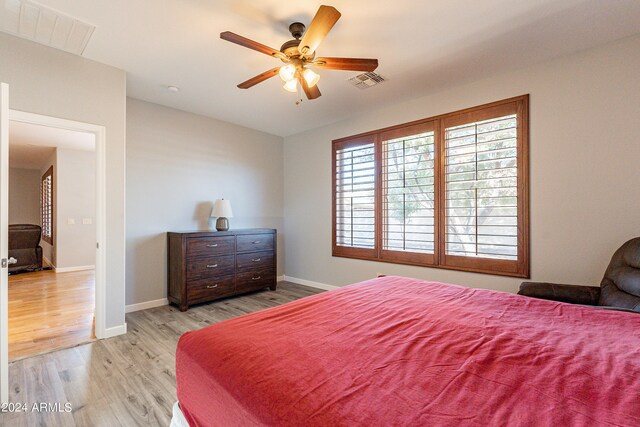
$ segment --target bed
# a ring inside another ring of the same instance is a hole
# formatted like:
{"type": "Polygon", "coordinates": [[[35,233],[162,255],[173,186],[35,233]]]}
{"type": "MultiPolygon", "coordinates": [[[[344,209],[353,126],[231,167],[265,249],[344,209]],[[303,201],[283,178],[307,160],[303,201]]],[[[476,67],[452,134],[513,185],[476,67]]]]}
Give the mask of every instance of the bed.
{"type": "Polygon", "coordinates": [[[640,425],[640,314],[534,299],[512,294],[398,277],[381,277],[219,323],[181,336],[176,353],[177,392],[181,413],[191,426],[273,425],[284,426],[549,425],[640,425]]]}

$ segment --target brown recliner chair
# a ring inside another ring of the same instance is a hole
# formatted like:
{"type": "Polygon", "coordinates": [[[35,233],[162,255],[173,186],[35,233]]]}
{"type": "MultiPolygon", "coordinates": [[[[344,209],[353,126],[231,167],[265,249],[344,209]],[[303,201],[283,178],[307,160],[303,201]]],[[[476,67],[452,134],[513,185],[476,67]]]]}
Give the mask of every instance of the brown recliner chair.
{"type": "Polygon", "coordinates": [[[612,307],[640,312],[640,237],[628,241],[619,248],[614,254],[599,287],[533,282],[525,282],[521,284],[518,294],[533,297],[577,304],[612,307]]]}
{"type": "Polygon", "coordinates": [[[17,263],[9,265],[9,273],[26,270],[33,271],[42,270],[42,248],[39,244],[41,239],[41,228],[39,225],[25,224],[16,224],[8,226],[8,256],[16,259],[17,263]]]}

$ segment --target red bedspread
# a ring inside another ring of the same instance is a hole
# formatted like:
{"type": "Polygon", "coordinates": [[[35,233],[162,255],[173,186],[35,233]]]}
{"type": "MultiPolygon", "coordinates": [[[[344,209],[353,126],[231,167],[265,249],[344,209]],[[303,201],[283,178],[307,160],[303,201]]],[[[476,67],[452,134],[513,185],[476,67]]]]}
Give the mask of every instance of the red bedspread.
{"type": "Polygon", "coordinates": [[[537,425],[558,426],[581,425],[640,425],[640,315],[533,299],[510,294],[396,277],[385,277],[350,286],[216,324],[182,336],[177,347],[177,394],[183,412],[192,426],[276,425],[281,426],[318,426],[537,425]]]}

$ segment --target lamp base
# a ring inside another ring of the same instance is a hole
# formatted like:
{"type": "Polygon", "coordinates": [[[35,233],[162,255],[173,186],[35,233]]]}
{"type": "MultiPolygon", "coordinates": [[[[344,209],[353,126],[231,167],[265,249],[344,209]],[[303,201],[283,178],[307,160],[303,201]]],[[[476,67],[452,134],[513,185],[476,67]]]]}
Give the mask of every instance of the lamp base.
{"type": "Polygon", "coordinates": [[[225,217],[218,217],[216,221],[216,230],[219,231],[228,231],[229,229],[229,222],[227,218],[225,217]]]}

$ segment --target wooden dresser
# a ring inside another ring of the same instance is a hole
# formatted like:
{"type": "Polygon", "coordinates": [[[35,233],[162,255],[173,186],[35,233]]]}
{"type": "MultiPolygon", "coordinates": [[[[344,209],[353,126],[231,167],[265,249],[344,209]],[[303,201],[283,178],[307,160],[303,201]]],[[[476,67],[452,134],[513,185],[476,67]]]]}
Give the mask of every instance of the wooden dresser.
{"type": "Polygon", "coordinates": [[[268,287],[272,290],[276,290],[276,229],[240,229],[221,232],[188,232],[182,233],[168,232],[168,301],[178,306],[181,311],[186,311],[192,305],[268,287]]]}

